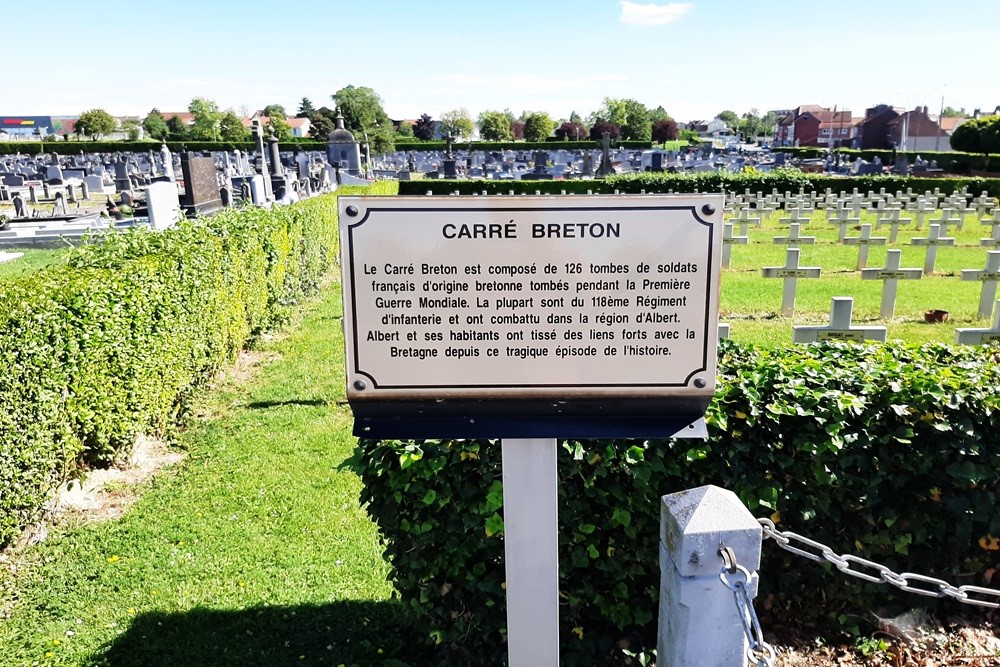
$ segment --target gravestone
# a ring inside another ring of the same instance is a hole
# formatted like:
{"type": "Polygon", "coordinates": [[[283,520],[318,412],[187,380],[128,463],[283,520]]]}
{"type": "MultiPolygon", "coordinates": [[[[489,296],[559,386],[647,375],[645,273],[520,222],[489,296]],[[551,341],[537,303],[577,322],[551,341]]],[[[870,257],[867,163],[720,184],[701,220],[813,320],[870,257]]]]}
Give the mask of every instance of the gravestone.
{"type": "Polygon", "coordinates": [[[911,244],[921,246],[927,246],[925,260],[924,273],[929,275],[934,273],[936,258],[937,247],[940,245],[955,245],[955,239],[952,237],[941,236],[941,229],[939,225],[931,223],[928,237],[917,237],[912,239],[911,244]]]}
{"type": "Polygon", "coordinates": [[[885,342],[887,334],[886,327],[882,326],[861,327],[852,325],[853,298],[847,297],[833,297],[831,301],[831,313],[829,325],[823,326],[793,326],[793,341],[797,343],[806,343],[827,340],[872,340],[885,342]]]}
{"type": "Polygon", "coordinates": [[[861,273],[862,280],[883,280],[883,286],[880,315],[884,319],[889,319],[893,317],[896,298],[898,280],[911,280],[923,278],[923,269],[915,268],[900,268],[901,250],[897,249],[889,249],[887,253],[886,267],[882,268],[863,269],[861,273]]]}
{"type": "Polygon", "coordinates": [[[180,203],[176,184],[168,181],[150,183],[145,189],[148,215],[151,226],[157,230],[162,230],[173,226],[181,217],[180,203]]]}
{"type": "Polygon", "coordinates": [[[992,326],[989,328],[957,328],[955,335],[955,344],[981,345],[991,343],[1000,342],[1000,303],[998,303],[994,310],[992,326]]]}
{"type": "Polygon", "coordinates": [[[223,209],[217,177],[217,172],[214,159],[210,157],[198,157],[189,151],[182,154],[181,163],[185,187],[185,193],[181,203],[186,213],[197,215],[211,213],[223,209]]]}
{"type": "Polygon", "coordinates": [[[821,274],[821,267],[799,267],[799,248],[786,248],[786,264],[781,267],[762,267],[762,278],[781,278],[784,282],[783,286],[781,316],[790,317],[794,314],[797,284],[798,278],[819,278],[821,274]]]}
{"type": "Polygon", "coordinates": [[[811,245],[815,243],[815,236],[800,236],[800,223],[792,223],[790,226],[789,235],[773,237],[773,243],[777,244],[796,245],[811,245]]]}
{"type": "Polygon", "coordinates": [[[857,245],[859,249],[858,255],[857,268],[858,272],[866,267],[868,258],[868,250],[871,245],[885,245],[886,241],[886,237],[871,237],[872,226],[868,223],[861,225],[861,232],[859,237],[845,237],[844,243],[848,245],[857,245]]]}
{"type": "Polygon", "coordinates": [[[982,286],[978,312],[978,318],[983,319],[990,317],[997,290],[997,283],[1000,279],[1000,251],[988,251],[987,256],[987,262],[984,270],[966,269],[961,270],[961,280],[965,281],[976,280],[982,282],[982,286]]]}
{"type": "Polygon", "coordinates": [[[724,223],[723,230],[723,237],[722,260],[721,264],[723,269],[729,269],[731,264],[731,246],[735,244],[748,244],[748,237],[744,236],[733,236],[733,223],[724,223]]]}

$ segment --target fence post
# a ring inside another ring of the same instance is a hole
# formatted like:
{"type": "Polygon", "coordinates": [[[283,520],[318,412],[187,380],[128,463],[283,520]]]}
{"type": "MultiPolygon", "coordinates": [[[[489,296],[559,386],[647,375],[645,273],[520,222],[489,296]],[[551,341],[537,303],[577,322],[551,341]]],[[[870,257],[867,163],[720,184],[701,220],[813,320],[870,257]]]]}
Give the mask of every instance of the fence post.
{"type": "Polygon", "coordinates": [[[661,497],[660,548],[660,590],[657,664],[663,667],[743,667],[748,643],[732,592],[720,579],[723,560],[719,553],[720,546],[731,547],[738,563],[752,573],[746,589],[751,598],[756,596],[762,536],[761,526],[733,492],[709,485],[661,497]]]}

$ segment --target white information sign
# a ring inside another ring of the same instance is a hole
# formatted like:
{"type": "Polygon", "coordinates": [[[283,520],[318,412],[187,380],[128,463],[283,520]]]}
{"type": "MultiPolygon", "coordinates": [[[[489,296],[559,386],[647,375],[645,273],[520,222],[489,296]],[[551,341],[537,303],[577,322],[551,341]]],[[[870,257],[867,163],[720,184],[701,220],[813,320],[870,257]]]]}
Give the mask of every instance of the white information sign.
{"type": "Polygon", "coordinates": [[[339,200],[348,396],[351,400],[396,399],[631,397],[712,396],[715,382],[723,197],[716,195],[697,196],[409,197],[343,197],[339,200]]]}

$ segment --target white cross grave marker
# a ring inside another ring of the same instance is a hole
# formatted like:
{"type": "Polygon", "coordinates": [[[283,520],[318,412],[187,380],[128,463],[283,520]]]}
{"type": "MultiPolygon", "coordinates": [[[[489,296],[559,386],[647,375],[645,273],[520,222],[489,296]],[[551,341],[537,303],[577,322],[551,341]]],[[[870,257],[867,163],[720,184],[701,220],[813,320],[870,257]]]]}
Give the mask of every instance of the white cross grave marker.
{"type": "Polygon", "coordinates": [[[965,281],[976,280],[983,282],[978,312],[978,318],[983,319],[990,317],[997,289],[997,283],[1000,279],[1000,251],[989,251],[987,255],[987,260],[985,270],[963,269],[961,273],[961,280],[965,281]]]}
{"type": "Polygon", "coordinates": [[[843,243],[846,236],[846,229],[848,225],[852,225],[859,224],[861,219],[859,214],[852,214],[852,211],[846,207],[832,209],[828,209],[828,223],[838,227],[838,242],[843,243]]]}
{"type": "Polygon", "coordinates": [[[909,280],[922,278],[923,272],[921,268],[900,268],[901,250],[897,249],[889,249],[887,253],[886,266],[882,268],[863,269],[861,273],[861,280],[883,280],[883,285],[880,318],[889,319],[893,318],[897,291],[897,283],[900,279],[909,280]]]}
{"type": "Polygon", "coordinates": [[[793,326],[793,341],[797,343],[806,343],[827,340],[872,340],[885,342],[887,334],[886,327],[882,326],[861,327],[852,325],[853,297],[832,297],[831,302],[831,313],[829,326],[793,326]]]}
{"type": "Polygon", "coordinates": [[[804,244],[805,245],[810,245],[815,243],[815,236],[800,236],[800,223],[791,223],[788,236],[779,236],[773,237],[773,243],[777,244],[796,245],[804,244]]]}
{"type": "Polygon", "coordinates": [[[733,236],[733,223],[724,223],[723,230],[723,243],[721,267],[729,270],[731,262],[731,246],[735,244],[748,244],[748,236],[733,236]]]}
{"type": "Polygon", "coordinates": [[[892,208],[880,212],[876,220],[876,230],[884,225],[888,225],[890,229],[889,243],[892,244],[896,243],[900,224],[912,222],[912,218],[907,218],[901,217],[901,209],[897,208],[892,208]]]}
{"type": "Polygon", "coordinates": [[[936,261],[937,246],[942,245],[955,245],[955,239],[951,237],[947,237],[941,236],[941,229],[939,225],[931,223],[928,237],[917,237],[912,239],[912,245],[923,245],[927,247],[924,270],[924,274],[933,274],[936,261]]]}
{"type": "Polygon", "coordinates": [[[859,237],[846,237],[843,242],[848,245],[859,245],[857,268],[859,271],[867,267],[868,250],[871,245],[885,245],[886,241],[886,237],[871,237],[872,226],[868,223],[861,225],[861,232],[859,237]]]}
{"type": "Polygon", "coordinates": [[[939,218],[930,220],[930,222],[939,224],[943,228],[943,232],[947,234],[949,225],[955,225],[962,231],[964,224],[964,216],[957,208],[941,208],[941,217],[939,218]]]}
{"type": "Polygon", "coordinates": [[[980,345],[1000,341],[1000,303],[997,303],[994,312],[993,322],[991,328],[957,328],[955,335],[955,344],[980,345]]]}
{"type": "Polygon", "coordinates": [[[992,233],[990,238],[984,238],[980,239],[980,246],[1000,247],[1000,219],[992,218],[986,218],[980,221],[982,225],[990,225],[992,229],[992,233]]]}
{"type": "Polygon", "coordinates": [[[791,317],[794,313],[797,282],[797,278],[819,278],[821,273],[821,267],[799,267],[799,248],[786,248],[786,264],[782,267],[762,267],[762,278],[780,278],[784,280],[782,300],[781,316],[791,317]]]}

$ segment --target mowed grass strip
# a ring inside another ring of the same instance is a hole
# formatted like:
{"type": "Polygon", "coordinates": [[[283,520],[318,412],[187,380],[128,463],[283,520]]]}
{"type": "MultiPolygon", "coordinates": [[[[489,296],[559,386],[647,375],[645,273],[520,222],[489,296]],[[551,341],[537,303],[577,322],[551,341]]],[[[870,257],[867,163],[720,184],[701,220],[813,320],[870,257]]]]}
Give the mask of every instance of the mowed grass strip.
{"type": "Polygon", "coordinates": [[[69,248],[48,249],[0,248],[0,253],[23,253],[22,257],[0,263],[0,281],[24,275],[51,266],[55,266],[64,261],[69,248]]]}
{"type": "Polygon", "coordinates": [[[317,301],[304,307],[289,334],[261,345],[252,356],[266,360],[252,380],[220,386],[198,406],[199,417],[178,439],[189,455],[181,464],[158,475],[123,519],[102,523],[52,528],[48,541],[25,550],[0,567],[0,665],[372,665],[407,653],[412,640],[403,630],[407,615],[392,595],[376,529],[358,505],[360,482],[354,473],[338,469],[355,445],[344,390],[340,288],[331,282],[317,301]]]}
{"type": "MultiPolygon", "coordinates": [[[[960,280],[961,269],[984,269],[989,248],[980,245],[979,240],[991,236],[990,226],[980,224],[974,214],[965,216],[964,230],[951,227],[948,235],[955,238],[955,246],[938,246],[935,274],[916,280],[902,280],[898,282],[895,316],[886,322],[879,315],[883,283],[879,280],[862,280],[857,270],[858,246],[839,244],[837,228],[826,221],[826,211],[814,211],[808,224],[801,226],[800,235],[817,237],[814,245],[800,245],[800,266],[821,266],[823,275],[817,279],[799,279],[795,315],[791,318],[780,317],[783,279],[763,279],[761,267],[784,266],[787,246],[773,243],[774,236],[788,236],[788,224],[778,223],[787,213],[779,211],[765,218],[762,227],[748,227],[749,244],[732,246],[731,268],[722,272],[720,313],[722,321],[730,322],[732,339],[771,347],[791,343],[791,326],[799,324],[819,324],[828,322],[831,298],[837,296],[854,297],[854,322],[888,326],[888,338],[917,343],[937,341],[952,344],[956,327],[986,327],[990,321],[976,317],[982,282],[960,280]],[[931,308],[950,312],[949,322],[940,324],[926,324],[923,313],[931,308]]],[[[926,215],[922,230],[916,229],[915,222],[900,226],[896,244],[870,247],[867,267],[884,268],[887,249],[901,249],[901,267],[923,269],[926,247],[910,245],[913,238],[928,236],[928,220],[940,215],[926,215]]],[[[875,228],[875,214],[862,213],[861,224],[872,224],[872,236],[889,236],[889,227],[875,228]]],[[[860,236],[859,224],[848,227],[847,237],[860,236]]]]}

